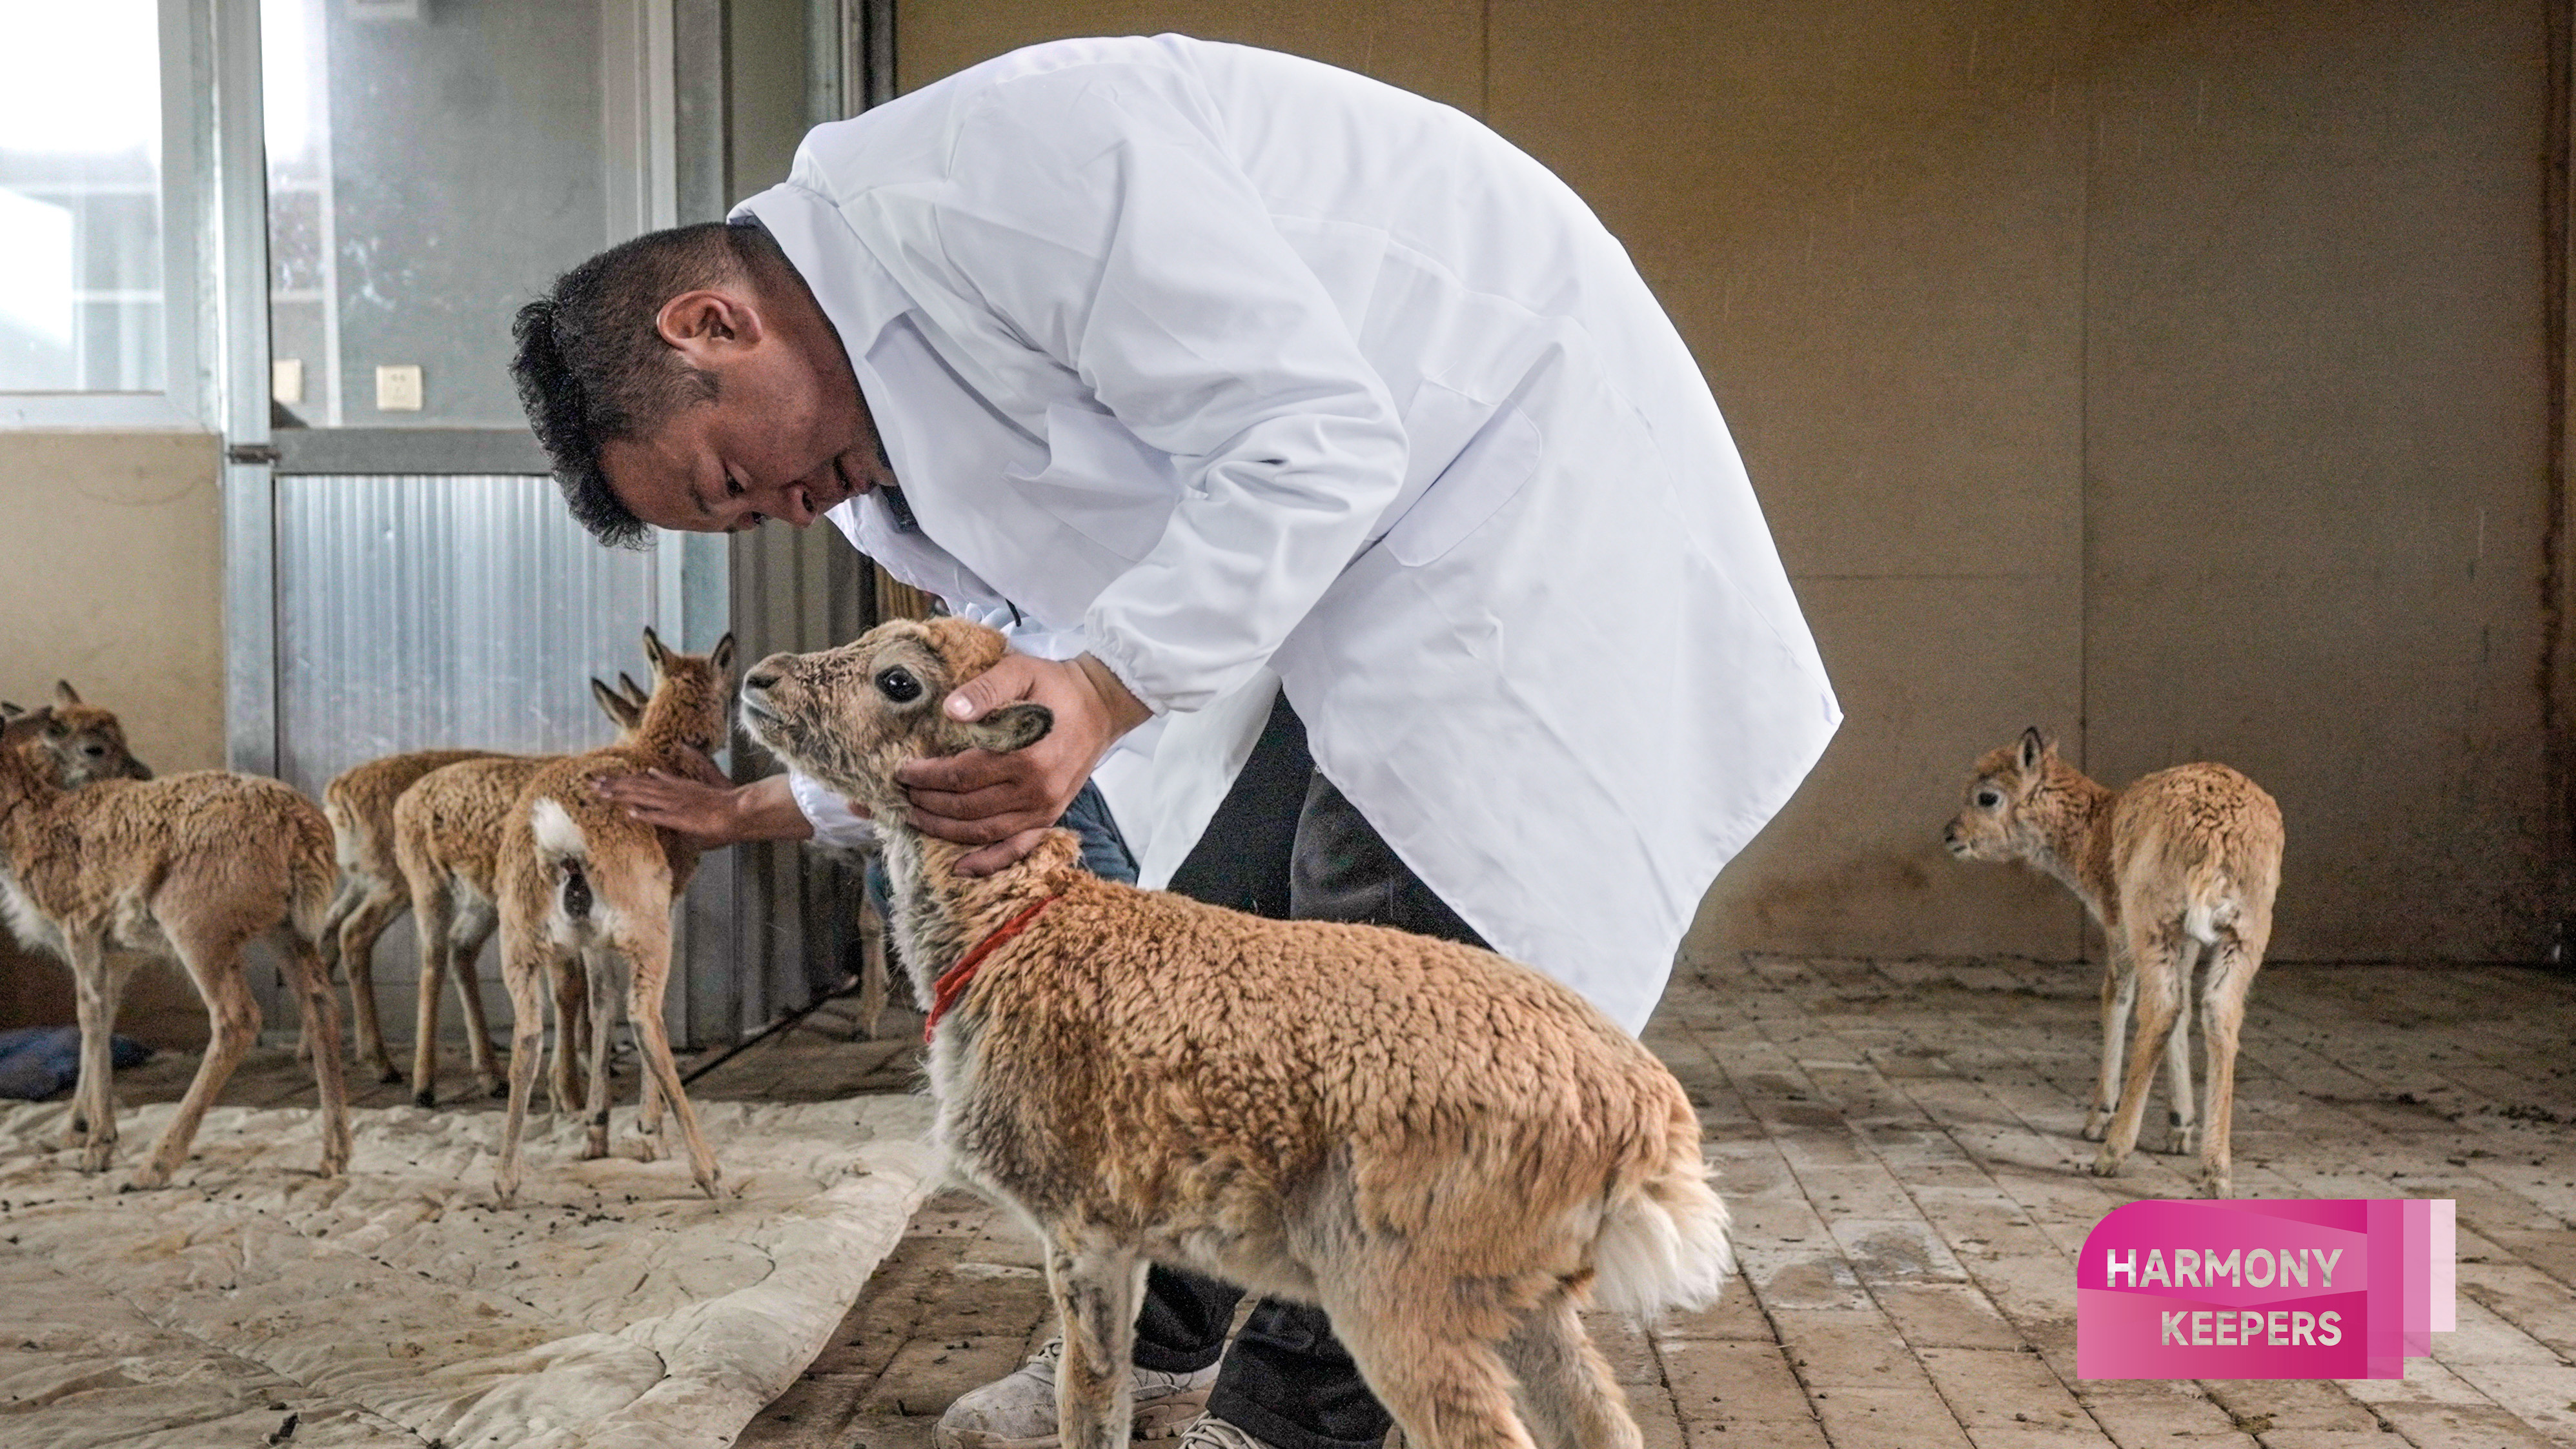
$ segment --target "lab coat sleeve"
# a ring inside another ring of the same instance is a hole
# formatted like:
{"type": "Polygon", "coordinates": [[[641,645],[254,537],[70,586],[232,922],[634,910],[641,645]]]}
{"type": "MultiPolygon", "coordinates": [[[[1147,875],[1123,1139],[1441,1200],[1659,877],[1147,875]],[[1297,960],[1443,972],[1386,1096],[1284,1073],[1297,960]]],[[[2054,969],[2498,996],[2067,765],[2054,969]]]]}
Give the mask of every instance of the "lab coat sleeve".
{"type": "Polygon", "coordinates": [[[790,770],[787,778],[791,796],[813,829],[815,844],[845,849],[873,848],[878,842],[877,830],[872,820],[855,812],[843,798],[814,778],[790,770]]]}
{"type": "Polygon", "coordinates": [[[1152,550],[1099,594],[1082,621],[1093,651],[1151,708],[1192,710],[1226,693],[1260,668],[1366,540],[1403,481],[1408,442],[1391,397],[1323,286],[1274,225],[1262,198],[1224,144],[1211,101],[1182,70],[1128,65],[1074,67],[997,86],[961,124],[937,221],[938,249],[953,285],[969,293],[1027,343],[1071,370],[1126,428],[1179,463],[1182,498],[1152,550]]]}

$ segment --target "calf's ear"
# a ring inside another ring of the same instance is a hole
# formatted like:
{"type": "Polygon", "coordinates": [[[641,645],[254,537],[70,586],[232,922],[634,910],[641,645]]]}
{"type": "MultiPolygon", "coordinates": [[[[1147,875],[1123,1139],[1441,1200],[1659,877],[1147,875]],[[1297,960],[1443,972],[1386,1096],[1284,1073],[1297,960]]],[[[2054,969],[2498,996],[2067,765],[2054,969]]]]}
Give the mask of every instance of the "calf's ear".
{"type": "Polygon", "coordinates": [[[1052,729],[1052,712],[1044,705],[1025,700],[999,706],[976,722],[945,722],[946,742],[960,749],[982,749],[996,753],[1008,753],[1023,749],[1043,738],[1052,729]]]}

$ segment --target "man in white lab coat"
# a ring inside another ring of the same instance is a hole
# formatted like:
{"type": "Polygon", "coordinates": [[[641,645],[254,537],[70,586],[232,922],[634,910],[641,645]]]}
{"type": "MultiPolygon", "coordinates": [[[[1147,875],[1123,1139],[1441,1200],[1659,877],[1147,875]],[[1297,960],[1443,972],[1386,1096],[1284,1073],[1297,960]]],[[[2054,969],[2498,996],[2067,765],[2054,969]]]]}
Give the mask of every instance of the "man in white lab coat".
{"type": "MultiPolygon", "coordinates": [[[[1146,883],[1276,906],[1217,859],[1258,838],[1293,856],[1295,913],[1371,917],[1485,942],[1566,982],[1631,1031],[1643,1026],[1709,881],[1790,796],[1840,716],[1720,413],[1686,349],[1616,241],[1557,178],[1462,113],[1286,55],[1169,37],[1057,42],[1001,57],[807,137],[787,182],[744,203],[733,226],[657,234],[594,259],[521,314],[518,376],[576,515],[604,538],[829,517],[890,573],[1010,632],[1022,651],[949,701],[967,715],[1019,696],[1049,703],[1060,724],[1037,748],[908,766],[916,824],[979,849],[970,869],[1010,861],[1096,777],[1146,883]]],[[[1265,1304],[1224,1365],[1198,1435],[1298,1449],[1359,1449],[1386,1423],[1312,1311],[1265,1304]]],[[[1193,1393],[1224,1324],[1218,1300],[1159,1270],[1138,1357],[1147,1388],[1193,1393]]],[[[851,828],[846,810],[806,784],[779,780],[726,799],[722,827],[675,781],[629,803],[735,837],[851,828]]],[[[952,1410],[942,1441],[998,1449],[1053,1441],[1044,1362],[952,1410]]]]}

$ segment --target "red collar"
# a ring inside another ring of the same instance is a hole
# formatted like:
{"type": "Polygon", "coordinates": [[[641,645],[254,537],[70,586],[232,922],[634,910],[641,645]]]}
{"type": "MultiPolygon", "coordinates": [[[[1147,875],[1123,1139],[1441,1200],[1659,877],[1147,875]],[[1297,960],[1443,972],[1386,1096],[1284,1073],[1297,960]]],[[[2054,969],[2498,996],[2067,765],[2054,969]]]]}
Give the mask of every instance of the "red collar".
{"type": "Polygon", "coordinates": [[[1018,934],[1059,897],[1050,895],[1028,906],[969,950],[933,983],[933,998],[925,1022],[924,1043],[931,1041],[936,1026],[960,996],[983,959],[1018,934]]]}

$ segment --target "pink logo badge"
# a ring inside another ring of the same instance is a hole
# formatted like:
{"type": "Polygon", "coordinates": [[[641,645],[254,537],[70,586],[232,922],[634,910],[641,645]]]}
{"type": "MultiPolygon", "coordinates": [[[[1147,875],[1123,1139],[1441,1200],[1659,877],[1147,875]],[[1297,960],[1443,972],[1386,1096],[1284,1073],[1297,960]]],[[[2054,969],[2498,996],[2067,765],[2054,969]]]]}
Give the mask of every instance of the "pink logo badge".
{"type": "Polygon", "coordinates": [[[2140,1201],[2113,1210],[2088,1234],[2078,1266],[2078,1370],[2080,1378],[2265,1379],[2290,1378],[2403,1378],[2405,1357],[2429,1354],[2431,1333],[2455,1327],[2455,1220],[2452,1200],[2292,1200],[2140,1201]]]}

